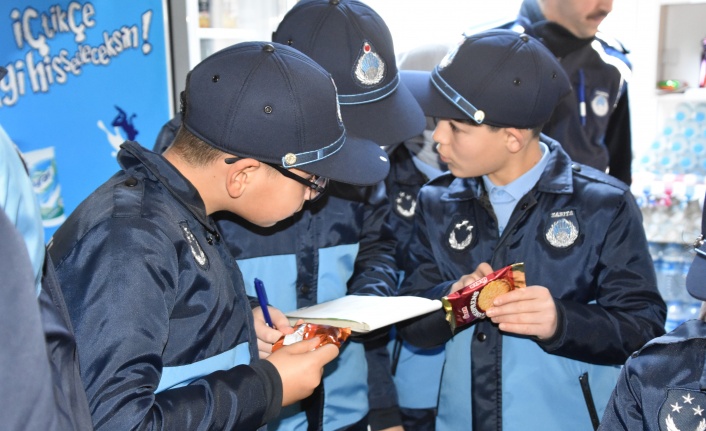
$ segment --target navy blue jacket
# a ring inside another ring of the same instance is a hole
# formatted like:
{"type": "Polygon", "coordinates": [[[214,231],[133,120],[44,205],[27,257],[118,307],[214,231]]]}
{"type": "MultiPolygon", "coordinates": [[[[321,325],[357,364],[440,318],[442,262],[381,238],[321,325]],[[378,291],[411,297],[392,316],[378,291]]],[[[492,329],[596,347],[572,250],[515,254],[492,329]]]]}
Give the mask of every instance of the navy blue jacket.
{"type": "Polygon", "coordinates": [[[573,163],[558,143],[543,135],[541,139],[550,149],[547,166],[536,186],[519,201],[503,233],[499,237],[497,222],[481,178],[457,179],[448,173],[427,184],[420,191],[415,219],[416,233],[410,246],[411,263],[416,269],[403,283],[400,293],[436,298],[446,295],[452,283],[472,271],[482,262],[488,262],[495,269],[517,262],[525,262],[527,284],[546,286],[555,298],[558,315],[557,332],[553,339],[542,342],[530,338],[501,333],[489,319],[483,319],[452,334],[442,310],[401,325],[401,333],[409,341],[422,347],[446,343],[446,363],[442,380],[437,427],[441,429],[464,429],[470,424],[480,430],[523,429],[565,430],[568,423],[575,429],[593,429],[582,390],[593,393],[596,415],[600,417],[617,379],[618,367],[628,355],[649,340],[663,333],[666,307],[657,289],[654,270],[647,246],[640,210],[625,184],[589,167],[573,163]]]}
{"type": "Polygon", "coordinates": [[[627,89],[627,81],[631,73],[631,65],[626,56],[627,52],[620,44],[599,33],[595,38],[579,39],[565,29],[553,23],[549,23],[542,14],[536,0],[524,0],[517,21],[506,26],[524,32],[541,40],[559,60],[572,84],[573,92],[562,100],[556,108],[552,117],[542,132],[560,142],[572,160],[604,171],[609,168],[609,173],[627,184],[631,184],[631,130],[627,89]],[[582,93],[586,108],[585,124],[582,124],[579,105],[582,93]]]}
{"type": "Polygon", "coordinates": [[[82,377],[96,429],[148,429],[171,430],[204,429],[256,429],[279,413],[282,401],[280,377],[271,363],[259,360],[251,308],[238,267],[222,241],[214,221],[208,216],[197,190],[163,157],[146,150],[133,142],[125,142],[117,156],[122,169],[82,202],[55,234],[49,250],[55,264],[77,339],[82,377]]]}
{"type": "Polygon", "coordinates": [[[664,431],[671,430],[706,430],[706,347],[706,323],[700,320],[689,320],[668,334],[653,340],[631,355],[622,370],[617,384],[604,415],[599,430],[611,431],[622,430],[664,431]]]}
{"type": "MultiPolygon", "coordinates": [[[[249,293],[254,296],[254,277],[261,279],[267,287],[270,304],[285,312],[352,294],[390,296],[395,295],[397,283],[397,267],[394,260],[395,240],[387,222],[390,208],[383,183],[369,187],[358,187],[331,182],[325,195],[315,203],[308,203],[304,210],[270,228],[260,228],[230,214],[219,214],[218,224],[223,234],[224,241],[237,258],[249,293]]],[[[322,389],[304,403],[286,408],[277,420],[270,424],[270,429],[316,429],[331,430],[342,429],[363,419],[369,411],[368,367],[363,343],[354,340],[343,344],[338,358],[325,366],[322,389]]]]}

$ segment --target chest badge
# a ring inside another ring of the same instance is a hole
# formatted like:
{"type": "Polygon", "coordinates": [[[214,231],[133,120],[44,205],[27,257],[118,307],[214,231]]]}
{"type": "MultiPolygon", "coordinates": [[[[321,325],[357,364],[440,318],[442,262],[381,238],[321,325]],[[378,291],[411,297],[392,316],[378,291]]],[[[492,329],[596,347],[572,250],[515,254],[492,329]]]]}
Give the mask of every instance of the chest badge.
{"type": "Polygon", "coordinates": [[[370,86],[375,85],[381,82],[385,75],[386,66],[384,62],[374,50],[369,42],[364,42],[363,46],[355,67],[355,77],[361,84],[370,86]]]}
{"type": "Polygon", "coordinates": [[[668,389],[667,396],[660,409],[659,414],[659,429],[662,431],[706,431],[706,394],[700,392],[695,390],[675,389],[668,389]]]}
{"type": "Polygon", "coordinates": [[[610,107],[609,102],[609,93],[602,91],[596,91],[594,96],[591,102],[591,108],[593,112],[596,116],[602,117],[607,115],[610,107]]]}
{"type": "Polygon", "coordinates": [[[453,249],[459,251],[467,249],[472,242],[474,237],[473,232],[474,226],[471,225],[469,219],[464,219],[454,224],[449,235],[448,240],[449,246],[453,249]]]}
{"type": "Polygon", "coordinates": [[[550,215],[549,226],[545,234],[545,238],[550,245],[557,248],[566,248],[574,244],[577,239],[579,234],[578,222],[573,210],[569,210],[567,211],[560,211],[554,212],[550,215]]]}
{"type": "Polygon", "coordinates": [[[191,231],[185,223],[180,223],[180,227],[184,236],[184,237],[190,248],[190,250],[198,266],[204,269],[208,269],[208,259],[200,245],[198,241],[191,231]]]}
{"type": "Polygon", "coordinates": [[[402,217],[407,218],[412,218],[414,215],[417,203],[415,197],[410,193],[400,190],[395,199],[395,209],[396,213],[402,217]]]}

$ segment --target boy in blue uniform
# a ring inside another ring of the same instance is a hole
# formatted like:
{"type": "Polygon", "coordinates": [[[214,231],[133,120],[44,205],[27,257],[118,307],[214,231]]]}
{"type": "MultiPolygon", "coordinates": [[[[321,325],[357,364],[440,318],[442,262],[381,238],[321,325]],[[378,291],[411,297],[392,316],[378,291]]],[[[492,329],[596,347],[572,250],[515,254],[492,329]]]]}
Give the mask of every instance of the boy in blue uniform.
{"type": "MultiPolygon", "coordinates": [[[[385,178],[390,166],[377,144],[348,136],[340,115],[335,86],[329,73],[299,51],[275,43],[251,42],[234,45],[206,58],[190,72],[182,99],[183,123],[172,146],[162,156],[148,151],[135,142],[124,142],[117,158],[123,169],[90,195],[56,232],[49,250],[54,260],[77,337],[82,375],[96,429],[256,429],[279,415],[280,409],[310,395],[320,382],[324,365],[338,355],[338,348],[329,344],[314,350],[319,340],[310,340],[284,347],[259,361],[257,336],[265,326],[262,312],[246,294],[243,278],[211,215],[219,211],[232,212],[256,226],[271,226],[295,213],[325,190],[327,179],[358,184],[373,184],[385,178]]],[[[293,331],[284,316],[274,316],[274,337],[293,331]]]]}
{"type": "MultiPolygon", "coordinates": [[[[332,182],[326,195],[319,201],[309,204],[306,210],[268,230],[255,230],[235,218],[219,220],[225,241],[239,257],[239,264],[246,280],[262,278],[269,289],[271,304],[282,310],[291,310],[348,295],[395,295],[397,288],[397,266],[395,260],[396,233],[389,227],[390,204],[383,181],[372,186],[358,187],[332,182]]],[[[413,97],[399,80],[392,38],[384,21],[373,9],[361,2],[348,0],[310,0],[298,2],[285,16],[273,35],[273,41],[299,49],[331,73],[338,89],[342,115],[348,131],[383,146],[396,144],[421,133],[425,125],[423,113],[413,97]]],[[[394,416],[396,398],[389,370],[389,359],[375,354],[385,352],[384,343],[376,348],[375,341],[362,337],[343,346],[340,356],[326,367],[322,385],[313,397],[284,411],[270,429],[366,430],[369,423],[374,431],[399,425],[399,418],[394,416]]]]}
{"type": "Polygon", "coordinates": [[[617,378],[619,366],[630,353],[664,330],[665,306],[658,292],[639,209],[625,184],[595,169],[571,162],[559,143],[539,133],[558,102],[570,92],[569,80],[552,54],[536,39],[508,30],[494,30],[465,38],[431,73],[419,72],[402,75],[427,115],[439,118],[434,136],[441,159],[451,171],[424,186],[419,193],[415,218],[415,235],[410,246],[410,265],[416,270],[406,278],[400,292],[439,299],[500,268],[519,261],[525,263],[527,286],[496,298],[485,319],[452,332],[441,311],[398,325],[405,340],[423,347],[445,343],[446,360],[442,380],[436,429],[499,429],[594,430],[617,378]]]}
{"type": "MultiPolygon", "coordinates": [[[[651,341],[630,356],[622,370],[598,430],[612,431],[619,430],[643,430],[647,431],[674,430],[706,430],[706,334],[706,323],[704,319],[704,303],[699,318],[687,321],[668,334],[651,341]]],[[[686,281],[687,291],[696,299],[706,302],[706,243],[703,238],[706,231],[706,211],[702,211],[702,233],[694,244],[695,257],[689,269],[686,281]]]]}

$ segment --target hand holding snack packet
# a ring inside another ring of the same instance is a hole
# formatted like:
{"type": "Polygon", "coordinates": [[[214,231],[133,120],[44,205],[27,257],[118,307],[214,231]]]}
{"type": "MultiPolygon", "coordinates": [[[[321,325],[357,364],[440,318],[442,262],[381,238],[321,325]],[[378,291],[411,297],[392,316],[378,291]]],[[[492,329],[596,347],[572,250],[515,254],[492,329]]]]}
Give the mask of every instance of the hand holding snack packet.
{"type": "Polygon", "coordinates": [[[446,315],[446,319],[449,323],[452,330],[462,327],[477,319],[486,318],[486,311],[492,306],[494,298],[515,289],[526,287],[523,262],[505,267],[473,282],[467,286],[442,298],[442,302],[446,315]]]}
{"type": "Polygon", "coordinates": [[[327,344],[333,344],[339,347],[351,335],[351,328],[341,328],[327,325],[323,325],[308,323],[303,323],[297,327],[295,331],[291,334],[282,336],[272,347],[273,352],[280,348],[300,341],[312,339],[317,336],[321,340],[317,348],[327,344]]]}

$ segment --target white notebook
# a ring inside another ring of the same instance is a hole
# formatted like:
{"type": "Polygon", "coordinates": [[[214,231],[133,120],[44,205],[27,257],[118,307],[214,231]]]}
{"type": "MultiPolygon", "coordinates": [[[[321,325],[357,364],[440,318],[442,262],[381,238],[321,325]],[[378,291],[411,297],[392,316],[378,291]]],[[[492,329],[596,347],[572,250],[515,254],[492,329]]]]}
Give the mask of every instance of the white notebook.
{"type": "Polygon", "coordinates": [[[441,300],[434,300],[413,296],[405,296],[387,297],[348,295],[337,299],[285,313],[293,326],[299,318],[308,323],[324,324],[339,327],[350,327],[353,332],[368,332],[405,320],[440,309],[442,305],[441,300]]]}

